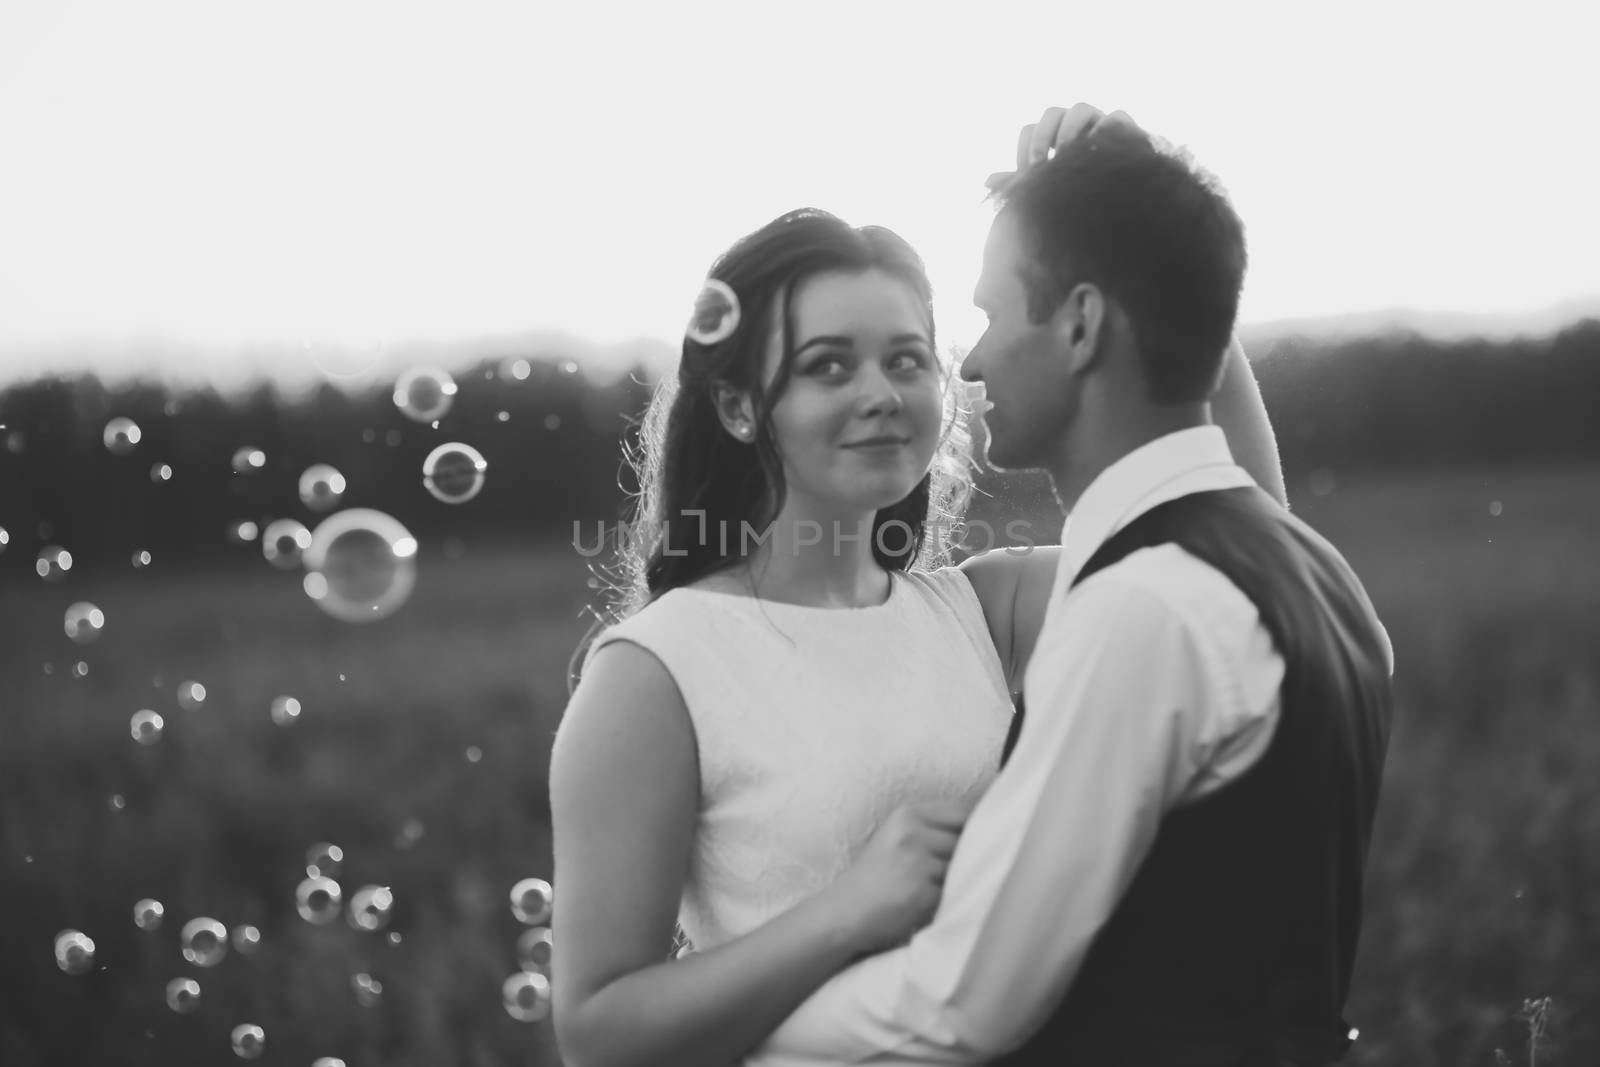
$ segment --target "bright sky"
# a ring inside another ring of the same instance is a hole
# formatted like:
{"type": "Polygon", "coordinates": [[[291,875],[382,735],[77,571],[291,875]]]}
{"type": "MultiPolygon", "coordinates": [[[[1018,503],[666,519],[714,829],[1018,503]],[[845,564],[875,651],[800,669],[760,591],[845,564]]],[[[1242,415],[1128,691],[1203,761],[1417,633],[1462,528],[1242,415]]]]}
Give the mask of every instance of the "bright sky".
{"type": "Polygon", "coordinates": [[[706,266],[732,239],[801,204],[897,229],[922,251],[939,292],[944,340],[971,343],[980,323],[968,303],[991,210],[982,203],[982,177],[1011,163],[1017,129],[1048,105],[1090,100],[1185,145],[1221,179],[1248,225],[1252,258],[1242,317],[1247,322],[1400,307],[1518,312],[1600,292],[1600,129],[1584,5],[1201,3],[940,3],[809,0],[804,3],[408,3],[403,0],[0,0],[0,379],[82,360],[111,371],[146,366],[164,349],[167,370],[294,368],[259,353],[291,341],[355,346],[556,328],[601,341],[680,334],[706,266]]]}

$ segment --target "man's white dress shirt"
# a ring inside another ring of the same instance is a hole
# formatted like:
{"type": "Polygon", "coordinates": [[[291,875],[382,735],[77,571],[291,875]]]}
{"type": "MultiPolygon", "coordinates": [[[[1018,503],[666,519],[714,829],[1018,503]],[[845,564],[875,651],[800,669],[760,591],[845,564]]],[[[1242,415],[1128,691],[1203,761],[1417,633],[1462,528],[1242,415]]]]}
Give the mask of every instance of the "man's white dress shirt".
{"type": "Polygon", "coordinates": [[[1011,760],[975,808],[958,842],[936,917],[904,947],[859,961],[823,985],[746,1062],[763,1067],[833,1064],[973,1064],[1023,1044],[1050,1017],[1148,851],[1164,814],[1237,778],[1263,754],[1276,727],[1284,666],[1254,606],[1223,574],[1172,544],[1143,549],[1096,573],[1067,595],[1073,578],[1106,539],[1147,510],[1184,495],[1254,484],[1232,458],[1221,429],[1208,425],[1165,435],[1118,460],[1089,485],[1063,527],[1061,560],[1043,628],[1024,678],[1026,717],[1011,760]]]}

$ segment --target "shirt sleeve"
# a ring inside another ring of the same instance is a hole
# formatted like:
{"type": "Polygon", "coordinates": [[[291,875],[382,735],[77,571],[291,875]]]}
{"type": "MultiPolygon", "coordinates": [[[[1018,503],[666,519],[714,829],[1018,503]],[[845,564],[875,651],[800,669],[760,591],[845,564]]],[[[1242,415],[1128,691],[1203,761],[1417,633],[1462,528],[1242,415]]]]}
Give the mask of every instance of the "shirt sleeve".
{"type": "Polygon", "coordinates": [[[1160,818],[1196,774],[1199,739],[1219,714],[1230,718],[1239,690],[1202,626],[1186,618],[1149,588],[1121,581],[1110,571],[1084,582],[1047,620],[1024,681],[1028,714],[1012,758],[974,810],[957,844],[936,918],[904,947],[863,960],[835,976],[788,1018],[748,1062],[764,1066],[871,1062],[878,1058],[925,1063],[973,1064],[1019,1046],[1048,1019],[1079,969],[1089,947],[1152,845],[1160,818]]]}

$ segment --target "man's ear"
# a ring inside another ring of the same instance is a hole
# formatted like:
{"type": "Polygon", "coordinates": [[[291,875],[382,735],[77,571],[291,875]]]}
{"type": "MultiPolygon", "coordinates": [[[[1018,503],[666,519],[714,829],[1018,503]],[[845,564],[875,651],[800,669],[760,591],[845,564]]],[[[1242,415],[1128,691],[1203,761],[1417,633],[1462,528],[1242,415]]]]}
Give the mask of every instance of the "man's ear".
{"type": "Polygon", "coordinates": [[[1090,283],[1080,283],[1071,290],[1056,312],[1054,326],[1061,349],[1067,355],[1069,370],[1079,375],[1089,370],[1098,358],[1109,328],[1108,317],[1110,309],[1104,294],[1098,287],[1090,283]]]}
{"type": "Polygon", "coordinates": [[[753,435],[755,426],[754,408],[748,394],[734,388],[726,383],[719,382],[713,385],[713,397],[718,416],[725,430],[740,440],[749,441],[753,435]]]}

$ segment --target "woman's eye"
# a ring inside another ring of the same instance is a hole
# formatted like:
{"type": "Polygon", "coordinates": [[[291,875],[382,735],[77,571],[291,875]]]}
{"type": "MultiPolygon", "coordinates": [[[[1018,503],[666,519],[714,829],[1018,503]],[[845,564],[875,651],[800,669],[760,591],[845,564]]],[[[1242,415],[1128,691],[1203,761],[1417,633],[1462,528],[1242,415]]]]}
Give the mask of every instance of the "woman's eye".
{"type": "Polygon", "coordinates": [[[845,365],[842,360],[835,358],[824,358],[813,362],[810,366],[810,372],[822,376],[836,376],[845,369],[845,365]]]}
{"type": "Polygon", "coordinates": [[[892,361],[896,368],[904,370],[923,369],[929,365],[929,358],[923,353],[912,350],[908,350],[896,354],[892,361]]]}

